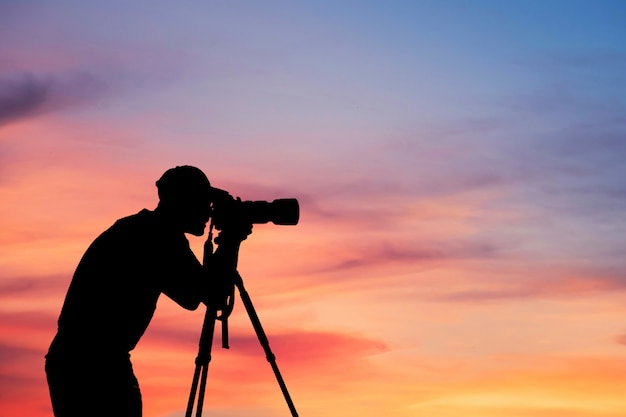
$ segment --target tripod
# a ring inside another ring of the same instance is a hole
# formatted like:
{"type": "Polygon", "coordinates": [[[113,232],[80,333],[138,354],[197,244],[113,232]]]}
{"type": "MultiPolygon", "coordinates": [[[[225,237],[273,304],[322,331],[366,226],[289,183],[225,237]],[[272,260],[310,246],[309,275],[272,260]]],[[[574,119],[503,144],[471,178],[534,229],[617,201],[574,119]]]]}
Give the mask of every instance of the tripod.
{"type": "MultiPolygon", "coordinates": [[[[208,367],[211,360],[211,352],[216,320],[222,320],[222,346],[228,349],[228,331],[227,320],[232,308],[234,300],[234,287],[229,297],[229,301],[222,309],[222,315],[218,316],[219,309],[212,303],[207,307],[200,337],[198,354],[195,361],[195,369],[186,413],[184,417],[191,417],[197,393],[196,417],[201,417],[208,373],[208,367]]],[[[238,290],[243,304],[250,319],[260,343],[271,366],[284,397],[290,410],[292,417],[299,417],[276,363],[276,359],[269,346],[269,342],[254,308],[250,297],[244,286],[241,276],[236,269],[238,253],[238,244],[231,256],[231,262],[234,266],[230,272],[233,278],[234,285],[238,290]]],[[[210,230],[205,248],[204,259],[205,265],[209,262],[212,251],[212,234],[210,230]]]]}

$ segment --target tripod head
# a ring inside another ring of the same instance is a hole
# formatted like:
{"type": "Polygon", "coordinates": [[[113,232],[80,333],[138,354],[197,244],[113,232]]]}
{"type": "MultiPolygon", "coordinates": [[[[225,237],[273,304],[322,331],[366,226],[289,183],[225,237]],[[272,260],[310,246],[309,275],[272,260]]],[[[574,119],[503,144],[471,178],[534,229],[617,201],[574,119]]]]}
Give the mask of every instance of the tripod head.
{"type": "Polygon", "coordinates": [[[217,237],[213,237],[214,222],[211,222],[207,238],[204,245],[203,265],[209,276],[208,279],[212,280],[211,293],[208,298],[208,307],[222,313],[215,317],[222,322],[222,347],[228,349],[229,345],[228,338],[228,319],[234,309],[235,295],[235,287],[241,278],[237,270],[239,251],[242,241],[246,239],[252,231],[252,224],[240,224],[236,225],[232,223],[228,229],[220,230],[217,237]],[[218,248],[214,252],[214,242],[218,244],[218,248]]]}

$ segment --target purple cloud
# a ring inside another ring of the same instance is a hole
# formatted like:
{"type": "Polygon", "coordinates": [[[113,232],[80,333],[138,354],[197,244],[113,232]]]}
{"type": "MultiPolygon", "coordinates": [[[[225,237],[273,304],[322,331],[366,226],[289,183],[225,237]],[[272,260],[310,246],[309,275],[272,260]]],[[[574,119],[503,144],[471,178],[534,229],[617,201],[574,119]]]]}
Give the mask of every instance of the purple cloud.
{"type": "Polygon", "coordinates": [[[46,100],[48,95],[49,86],[48,82],[37,78],[29,74],[24,74],[20,77],[16,77],[12,79],[0,79],[0,123],[5,123],[9,121],[24,117],[37,112],[42,106],[46,100]]]}
{"type": "Polygon", "coordinates": [[[93,74],[84,72],[80,73],[74,73],[50,75],[36,75],[32,73],[19,73],[0,76],[0,124],[7,124],[19,119],[35,116],[43,113],[57,110],[87,102],[103,95],[106,90],[106,83],[93,74]]]}
{"type": "Polygon", "coordinates": [[[47,295],[51,292],[64,292],[68,287],[70,280],[68,276],[64,275],[54,275],[56,276],[34,277],[23,276],[19,277],[6,277],[0,280],[0,298],[5,297],[17,297],[24,294],[33,295],[47,295]]]}

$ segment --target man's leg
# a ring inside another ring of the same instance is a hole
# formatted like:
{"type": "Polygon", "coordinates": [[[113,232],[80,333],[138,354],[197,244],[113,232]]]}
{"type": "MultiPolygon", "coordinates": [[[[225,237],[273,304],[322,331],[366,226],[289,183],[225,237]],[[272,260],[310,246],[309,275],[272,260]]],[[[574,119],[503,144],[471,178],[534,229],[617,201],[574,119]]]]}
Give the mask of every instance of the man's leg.
{"type": "Polygon", "coordinates": [[[46,371],[53,410],[55,417],[111,416],[128,417],[142,417],[142,403],[140,390],[129,359],[98,361],[97,356],[88,360],[60,358],[46,358],[46,371]]]}

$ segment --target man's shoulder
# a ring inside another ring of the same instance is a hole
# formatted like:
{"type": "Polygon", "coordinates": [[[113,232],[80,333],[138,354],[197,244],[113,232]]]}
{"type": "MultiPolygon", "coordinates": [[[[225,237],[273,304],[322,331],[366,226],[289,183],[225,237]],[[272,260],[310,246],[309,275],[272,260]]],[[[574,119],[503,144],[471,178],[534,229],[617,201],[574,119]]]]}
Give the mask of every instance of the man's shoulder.
{"type": "Polygon", "coordinates": [[[154,221],[155,214],[154,211],[149,210],[144,208],[138,212],[121,218],[116,221],[116,223],[128,223],[141,222],[154,221]]]}
{"type": "Polygon", "coordinates": [[[142,210],[134,214],[123,217],[119,219],[110,227],[109,231],[136,231],[138,232],[152,230],[155,225],[155,219],[154,212],[147,209],[142,209],[142,210]]]}
{"type": "Polygon", "coordinates": [[[136,213],[119,219],[115,223],[111,228],[123,234],[141,235],[148,239],[165,240],[175,243],[183,242],[188,245],[188,242],[183,233],[176,232],[165,220],[154,211],[145,208],[136,213]]]}

